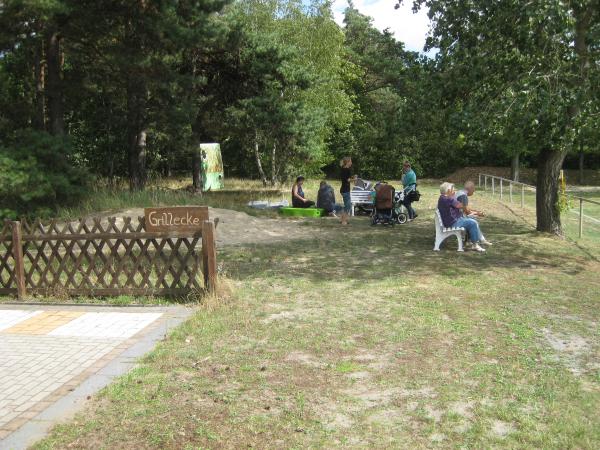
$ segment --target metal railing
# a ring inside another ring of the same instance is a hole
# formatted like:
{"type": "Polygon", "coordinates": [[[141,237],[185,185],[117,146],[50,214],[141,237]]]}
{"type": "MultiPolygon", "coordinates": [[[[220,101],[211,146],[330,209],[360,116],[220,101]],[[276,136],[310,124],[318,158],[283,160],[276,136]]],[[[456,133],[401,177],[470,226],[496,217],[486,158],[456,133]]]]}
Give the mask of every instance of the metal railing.
{"type": "MultiPolygon", "coordinates": [[[[483,180],[483,187],[486,192],[488,188],[488,179],[491,180],[490,186],[492,195],[495,195],[499,187],[499,199],[502,201],[504,197],[504,186],[508,184],[509,201],[513,204],[513,186],[520,186],[520,205],[523,209],[525,205],[525,188],[532,189],[535,193],[536,188],[535,186],[488,174],[478,174],[478,183],[479,187],[482,187],[482,178],[483,180]]],[[[568,197],[578,200],[579,204],[579,212],[578,235],[580,239],[583,235],[583,224],[584,218],[600,223],[600,220],[585,215],[583,206],[584,202],[600,206],[600,202],[570,194],[567,194],[568,197]]]]}
{"type": "Polygon", "coordinates": [[[584,217],[596,222],[600,224],[600,220],[584,215],[583,203],[586,202],[596,205],[600,206],[600,202],[584,198],[578,196],[570,195],[572,199],[573,198],[579,200],[579,230],[578,235],[580,239],[583,234],[583,223],[584,217]]]}
{"type": "Polygon", "coordinates": [[[509,189],[509,198],[511,203],[513,203],[513,186],[520,186],[520,202],[522,209],[524,206],[525,188],[529,188],[535,190],[535,186],[530,185],[496,176],[485,174],[478,174],[478,184],[480,188],[482,185],[481,181],[483,176],[484,183],[483,185],[485,190],[487,191],[488,183],[488,178],[492,179],[491,180],[491,185],[492,195],[495,195],[497,189],[496,186],[496,180],[499,180],[499,188],[500,200],[503,200],[504,192],[504,185],[508,183],[509,189]]]}

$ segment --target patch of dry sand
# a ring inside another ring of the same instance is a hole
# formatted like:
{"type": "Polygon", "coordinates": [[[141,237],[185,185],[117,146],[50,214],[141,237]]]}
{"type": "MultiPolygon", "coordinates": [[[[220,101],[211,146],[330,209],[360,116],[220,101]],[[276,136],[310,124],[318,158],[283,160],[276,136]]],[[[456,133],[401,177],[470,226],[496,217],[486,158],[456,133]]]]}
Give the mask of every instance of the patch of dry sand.
{"type": "MultiPolygon", "coordinates": [[[[294,220],[251,216],[246,213],[227,209],[209,208],[209,218],[214,219],[219,218],[216,233],[216,241],[218,246],[274,242],[298,239],[308,239],[314,236],[314,231],[310,227],[302,226],[306,219],[294,220]]],[[[123,226],[123,217],[131,217],[136,225],[138,218],[144,215],[144,208],[132,208],[116,212],[99,214],[90,217],[85,221],[91,225],[94,217],[100,217],[102,224],[108,224],[108,217],[115,217],[117,227],[123,226]]],[[[319,220],[331,220],[326,217],[319,220]]]]}

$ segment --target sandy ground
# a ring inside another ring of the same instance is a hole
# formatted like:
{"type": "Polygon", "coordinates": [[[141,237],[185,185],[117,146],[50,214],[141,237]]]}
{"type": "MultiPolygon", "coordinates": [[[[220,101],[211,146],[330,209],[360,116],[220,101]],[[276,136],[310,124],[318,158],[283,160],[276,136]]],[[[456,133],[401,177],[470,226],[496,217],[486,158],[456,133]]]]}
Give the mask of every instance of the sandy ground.
{"type": "MultiPolygon", "coordinates": [[[[299,239],[307,239],[314,235],[314,230],[309,227],[302,226],[304,219],[282,219],[252,216],[242,212],[227,209],[209,208],[209,218],[219,220],[216,231],[216,240],[219,247],[231,245],[263,243],[299,239]]],[[[144,215],[143,208],[132,208],[109,214],[100,214],[95,217],[101,217],[103,224],[107,221],[108,217],[117,217],[117,226],[123,225],[123,217],[132,217],[136,223],[137,218],[144,215]]],[[[325,218],[319,220],[337,220],[325,218]]]]}
{"type": "MultiPolygon", "coordinates": [[[[314,229],[300,225],[305,221],[302,219],[281,219],[251,216],[243,212],[224,209],[216,209],[210,208],[209,215],[212,218],[219,218],[219,223],[217,229],[217,245],[230,245],[254,243],[261,243],[299,239],[307,239],[314,236],[314,229]]],[[[335,220],[337,219],[312,219],[310,220],[335,220]]]]}

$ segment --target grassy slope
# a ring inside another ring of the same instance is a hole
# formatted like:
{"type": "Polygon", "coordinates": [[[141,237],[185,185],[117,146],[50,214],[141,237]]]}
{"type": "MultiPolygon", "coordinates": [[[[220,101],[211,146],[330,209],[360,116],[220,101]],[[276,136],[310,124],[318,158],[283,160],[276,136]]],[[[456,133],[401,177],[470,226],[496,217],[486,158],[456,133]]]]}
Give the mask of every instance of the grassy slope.
{"type": "MultiPolygon", "coordinates": [[[[59,211],[59,217],[66,219],[91,215],[98,212],[107,212],[118,211],[138,207],[189,205],[200,204],[218,208],[226,208],[244,211],[255,214],[257,211],[245,206],[250,200],[262,199],[277,200],[286,199],[291,200],[287,189],[282,190],[277,187],[263,187],[259,181],[253,180],[227,179],[223,190],[208,192],[201,196],[192,194],[189,190],[190,186],[187,179],[166,179],[158,180],[142,192],[129,192],[124,185],[115,188],[99,187],[92,193],[76,208],[65,208],[59,211]]],[[[317,184],[314,180],[310,186],[315,189],[317,184]]]]}
{"type": "Polygon", "coordinates": [[[598,448],[600,442],[600,285],[597,275],[600,265],[571,243],[537,234],[525,222],[485,196],[475,200],[492,215],[482,225],[487,237],[496,243],[486,255],[455,253],[456,242],[449,242],[440,254],[431,251],[433,244],[432,208],[436,195],[432,187],[419,205],[419,220],[393,229],[369,227],[365,219],[355,220],[347,229],[328,219],[306,222],[315,231],[313,241],[222,249],[220,256],[236,290],[228,305],[198,313],[142,361],[142,365],[101,392],[73,422],[58,427],[35,448],[182,448],[427,447],[598,448]]]}
{"type": "MultiPolygon", "coordinates": [[[[565,237],[597,259],[600,259],[600,207],[588,202],[584,202],[583,236],[579,239],[579,200],[569,197],[569,210],[562,211],[561,220],[565,237]]],[[[520,208],[521,198],[521,187],[515,187],[513,192],[512,203],[510,201],[509,189],[505,185],[502,200],[507,207],[526,223],[534,228],[536,223],[535,204],[536,204],[535,191],[525,189],[523,194],[525,208],[520,208]]],[[[590,191],[576,192],[575,195],[595,201],[600,201],[600,190],[596,187],[589,187],[590,191]]],[[[496,203],[500,201],[500,196],[498,186],[492,196],[491,186],[485,191],[479,193],[489,202],[496,203]]]]}

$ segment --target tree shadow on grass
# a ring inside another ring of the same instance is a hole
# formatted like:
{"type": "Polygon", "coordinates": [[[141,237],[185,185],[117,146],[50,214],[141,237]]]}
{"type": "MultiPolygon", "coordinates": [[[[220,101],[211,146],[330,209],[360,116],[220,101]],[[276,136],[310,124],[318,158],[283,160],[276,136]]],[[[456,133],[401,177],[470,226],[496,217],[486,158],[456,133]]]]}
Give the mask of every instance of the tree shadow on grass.
{"type": "Polygon", "coordinates": [[[395,277],[436,275],[457,276],[503,269],[528,270],[546,269],[574,276],[585,269],[590,260],[567,243],[559,239],[540,234],[523,224],[497,218],[487,218],[482,224],[483,232],[494,244],[485,254],[469,251],[462,253],[457,252],[457,239],[451,236],[444,243],[440,252],[433,252],[435,232],[431,218],[393,227],[371,227],[367,218],[355,218],[349,227],[341,227],[337,221],[325,220],[303,223],[314,230],[314,238],[266,244],[257,244],[226,248],[221,252],[227,273],[238,279],[273,277],[305,278],[314,281],[352,280],[359,281],[381,280],[395,277]]]}

